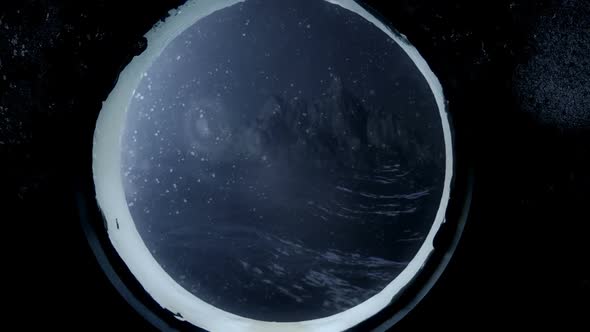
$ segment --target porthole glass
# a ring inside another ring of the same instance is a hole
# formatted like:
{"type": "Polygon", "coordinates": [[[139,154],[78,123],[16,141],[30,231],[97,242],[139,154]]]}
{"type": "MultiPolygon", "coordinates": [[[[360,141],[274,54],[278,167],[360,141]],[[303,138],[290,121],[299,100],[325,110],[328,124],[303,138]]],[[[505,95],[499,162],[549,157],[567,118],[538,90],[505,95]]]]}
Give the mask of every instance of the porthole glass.
{"type": "Polygon", "coordinates": [[[412,281],[433,251],[433,239],[444,220],[452,175],[452,144],[442,91],[438,81],[414,47],[354,1],[292,0],[215,1],[190,1],[149,32],[147,49],[129,64],[103,106],[95,131],[93,170],[98,203],[104,215],[112,245],[140,284],[156,302],[189,323],[213,331],[343,330],[360,323],[383,309],[412,281]]]}

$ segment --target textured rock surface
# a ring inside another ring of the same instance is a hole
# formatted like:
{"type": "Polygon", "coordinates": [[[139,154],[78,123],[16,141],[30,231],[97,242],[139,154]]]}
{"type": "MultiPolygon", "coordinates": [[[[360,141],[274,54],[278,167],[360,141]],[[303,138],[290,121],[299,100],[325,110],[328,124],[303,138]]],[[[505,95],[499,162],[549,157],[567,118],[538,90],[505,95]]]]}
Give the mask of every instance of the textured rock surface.
{"type": "Polygon", "coordinates": [[[515,75],[515,92],[518,96],[524,110],[545,125],[562,129],[590,129],[590,85],[586,83],[590,81],[590,4],[583,1],[562,0],[557,2],[553,9],[536,20],[532,36],[529,40],[529,45],[533,50],[533,54],[527,61],[517,68],[515,75]]]}

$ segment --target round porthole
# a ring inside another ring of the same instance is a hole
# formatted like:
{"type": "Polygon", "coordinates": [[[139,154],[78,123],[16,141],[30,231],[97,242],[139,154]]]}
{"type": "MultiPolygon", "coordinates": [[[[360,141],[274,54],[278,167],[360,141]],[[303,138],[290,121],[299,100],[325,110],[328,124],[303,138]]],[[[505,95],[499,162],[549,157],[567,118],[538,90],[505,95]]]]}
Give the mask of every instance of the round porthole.
{"type": "Polygon", "coordinates": [[[93,171],[97,202],[104,217],[111,246],[151,300],[187,323],[211,331],[338,331],[352,328],[381,312],[413,284],[433,256],[436,237],[447,216],[454,169],[453,142],[442,89],[435,76],[415,48],[354,0],[308,0],[286,1],[262,0],[188,1],[147,34],[147,49],[127,66],[103,106],[96,125],[93,153],[93,171]]]}

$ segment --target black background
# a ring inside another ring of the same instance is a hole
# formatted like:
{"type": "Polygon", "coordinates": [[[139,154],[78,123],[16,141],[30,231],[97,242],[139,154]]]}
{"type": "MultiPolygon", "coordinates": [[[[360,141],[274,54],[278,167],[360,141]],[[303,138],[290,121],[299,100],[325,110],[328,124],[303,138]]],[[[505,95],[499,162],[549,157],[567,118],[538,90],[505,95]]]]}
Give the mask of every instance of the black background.
{"type": "MultiPolygon", "coordinates": [[[[365,1],[401,31],[418,49],[442,82],[456,128],[464,134],[461,145],[469,151],[475,173],[475,189],[470,218],[458,249],[446,272],[426,298],[394,330],[513,328],[555,327],[564,330],[586,330],[590,329],[590,6],[587,1],[376,1],[365,1]]],[[[179,1],[4,1],[0,3],[0,198],[3,246],[3,324],[16,323],[23,327],[116,329],[122,326],[144,330],[151,327],[129,307],[105,277],[88,246],[80,226],[72,182],[90,171],[92,134],[98,112],[122,68],[146,46],[142,36],[179,1]]]]}

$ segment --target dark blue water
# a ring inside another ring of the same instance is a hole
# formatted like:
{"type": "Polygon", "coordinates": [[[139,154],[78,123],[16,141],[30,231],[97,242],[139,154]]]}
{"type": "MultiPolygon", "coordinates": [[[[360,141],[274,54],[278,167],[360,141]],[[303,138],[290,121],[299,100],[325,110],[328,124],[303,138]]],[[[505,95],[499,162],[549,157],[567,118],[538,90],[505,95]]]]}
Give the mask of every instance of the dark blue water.
{"type": "Polygon", "coordinates": [[[438,208],[444,176],[444,143],[438,110],[426,82],[402,50],[377,28],[339,7],[320,1],[252,1],[214,13],[183,33],[163,53],[143,79],[130,106],[123,144],[123,172],[127,199],[138,230],[159,264],[182,286],[206,302],[233,313],[262,320],[289,321],[318,318],[338,313],[371,297],[393,280],[414,256],[429,231],[438,208]],[[268,30],[268,24],[276,24],[281,33],[268,30]],[[271,11],[273,16],[259,14],[271,11]]]}

